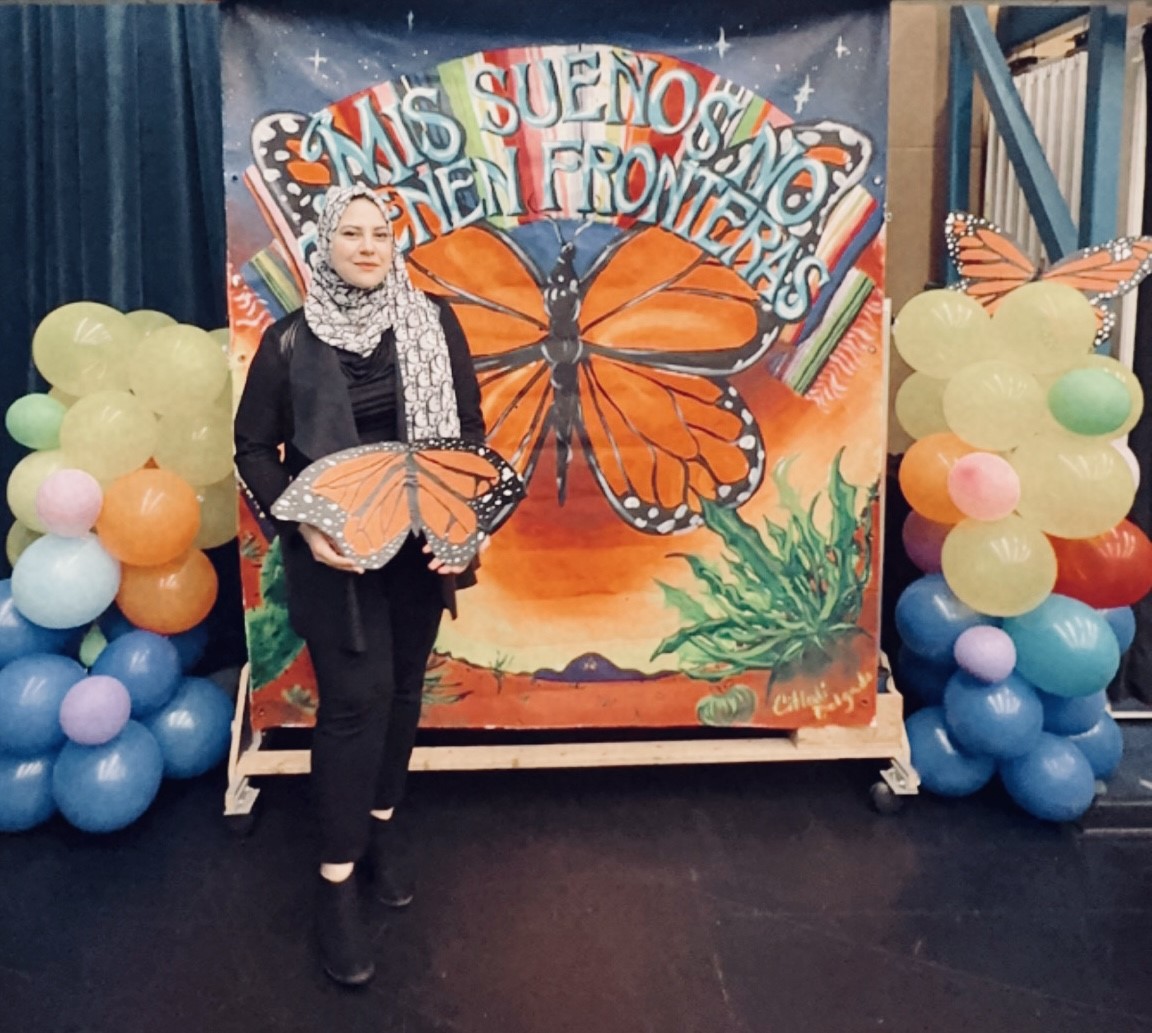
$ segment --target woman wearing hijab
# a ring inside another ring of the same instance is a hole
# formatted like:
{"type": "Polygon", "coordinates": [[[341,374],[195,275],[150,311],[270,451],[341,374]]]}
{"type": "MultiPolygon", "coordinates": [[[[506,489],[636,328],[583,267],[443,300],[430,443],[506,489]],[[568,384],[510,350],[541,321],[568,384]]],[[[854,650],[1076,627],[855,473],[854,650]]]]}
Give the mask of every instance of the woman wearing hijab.
{"type": "MultiPolygon", "coordinates": [[[[388,204],[366,186],[330,190],[317,227],[311,279],[303,307],[268,328],[253,359],[235,420],[236,466],[242,479],[265,514],[291,481],[311,463],[339,450],[374,442],[453,438],[482,443],[485,433],[478,386],[466,340],[451,309],[414,287],[394,241],[388,204]]],[[[424,674],[444,608],[455,614],[455,589],[475,582],[470,570],[447,567],[412,537],[383,569],[364,572],[341,554],[317,527],[273,520],[282,546],[291,624],[307,642],[317,677],[319,702],[312,748],[312,786],[322,844],[316,915],[318,942],[324,971],[340,984],[362,984],[375,973],[353,873],[366,868],[382,903],[401,908],[412,900],[412,889],[396,870],[392,814],[402,794],[421,709],[424,674]]]]}

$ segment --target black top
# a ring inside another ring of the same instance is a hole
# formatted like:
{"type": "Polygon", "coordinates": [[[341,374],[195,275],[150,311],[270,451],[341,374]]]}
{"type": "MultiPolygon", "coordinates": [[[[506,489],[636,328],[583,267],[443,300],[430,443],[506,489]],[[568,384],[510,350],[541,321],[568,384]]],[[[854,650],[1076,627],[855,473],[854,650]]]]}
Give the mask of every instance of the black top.
{"type": "Polygon", "coordinates": [[[384,334],[376,349],[365,357],[342,349],[336,349],[347,384],[357,431],[362,444],[398,440],[396,394],[397,396],[395,337],[394,329],[389,328],[384,334]]]}

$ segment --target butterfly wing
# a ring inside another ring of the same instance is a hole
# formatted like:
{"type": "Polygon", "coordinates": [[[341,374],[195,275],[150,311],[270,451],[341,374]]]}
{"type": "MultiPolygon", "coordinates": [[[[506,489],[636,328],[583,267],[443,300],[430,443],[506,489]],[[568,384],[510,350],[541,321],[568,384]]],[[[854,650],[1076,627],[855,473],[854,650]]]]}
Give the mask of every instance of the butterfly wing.
{"type": "Polygon", "coordinates": [[[447,440],[422,441],[407,456],[407,490],[415,524],[424,535],[434,555],[452,566],[467,564],[475,554],[482,540],[505,521],[524,494],[523,483],[514,470],[488,447],[447,440]]]}
{"type": "Polygon", "coordinates": [[[1098,323],[1096,346],[1104,344],[1108,339],[1115,324],[1115,315],[1108,303],[1137,287],[1152,269],[1152,237],[1125,237],[1085,249],[1068,256],[1044,272],[1040,278],[1045,281],[1064,284],[1081,291],[1096,308],[1098,323]]]}
{"type": "Polygon", "coordinates": [[[405,444],[385,443],[348,449],[322,459],[306,468],[273,505],[272,512],[277,518],[315,525],[331,538],[340,552],[369,570],[383,566],[396,554],[413,527],[413,517],[405,491],[405,444]]]}
{"type": "Polygon", "coordinates": [[[1008,292],[1036,278],[1039,269],[1018,244],[986,219],[962,212],[952,212],[947,217],[945,234],[949,257],[960,276],[954,288],[968,294],[992,312],[1008,292]]]}
{"type": "Polygon", "coordinates": [[[737,391],[727,381],[619,361],[597,354],[581,366],[581,445],[599,486],[617,514],[638,531],[666,535],[700,526],[703,499],[725,505],[740,505],[749,499],[763,478],[765,452],[759,428],[737,391]]]}

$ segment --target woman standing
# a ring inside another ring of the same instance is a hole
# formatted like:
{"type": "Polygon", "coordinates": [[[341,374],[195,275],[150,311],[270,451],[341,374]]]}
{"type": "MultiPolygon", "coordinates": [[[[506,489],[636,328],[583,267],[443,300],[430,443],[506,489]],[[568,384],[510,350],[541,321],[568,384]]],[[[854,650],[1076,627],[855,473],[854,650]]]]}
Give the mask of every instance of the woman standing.
{"type": "MultiPolygon", "coordinates": [[[[265,514],[291,481],[312,462],[358,444],[449,437],[482,444],[485,433],[478,384],[461,326],[448,306],[414,287],[395,243],[387,203],[366,186],[331,189],[317,226],[310,284],[303,307],[268,328],[253,359],[235,420],[236,463],[240,476],[265,514]]],[[[291,624],[307,643],[316,673],[319,701],[312,751],[312,786],[322,840],[315,920],[323,968],[341,984],[363,984],[375,973],[353,876],[360,867],[370,870],[379,899],[393,907],[407,906],[413,893],[395,867],[391,818],[402,794],[421,709],[424,675],[444,608],[455,614],[455,590],[476,581],[470,570],[444,566],[417,538],[409,538],[396,556],[380,570],[365,572],[343,556],[317,527],[273,521],[282,543],[291,624]]]]}

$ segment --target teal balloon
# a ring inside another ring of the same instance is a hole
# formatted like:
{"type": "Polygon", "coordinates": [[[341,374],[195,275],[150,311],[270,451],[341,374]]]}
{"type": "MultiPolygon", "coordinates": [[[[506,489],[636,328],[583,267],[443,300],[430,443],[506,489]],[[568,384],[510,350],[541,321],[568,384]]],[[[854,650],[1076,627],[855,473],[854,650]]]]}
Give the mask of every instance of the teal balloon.
{"type": "Polygon", "coordinates": [[[967,753],[1005,760],[1024,755],[1035,747],[1043,731],[1044,711],[1036,692],[1028,682],[1013,673],[1000,682],[990,684],[961,670],[951,678],[945,691],[943,703],[947,728],[954,742],[967,753]]]}
{"type": "Polygon", "coordinates": [[[1021,616],[1004,619],[1002,627],[1014,640],[1017,651],[1017,672],[1042,691],[1065,697],[1089,696],[1105,689],[1120,667],[1119,643],[1108,622],[1100,612],[1084,603],[1069,597],[1053,594],[1038,607],[1021,616]]]}
{"type": "Polygon", "coordinates": [[[52,788],[53,767],[56,757],[55,752],[35,757],[16,757],[0,754],[0,832],[15,832],[26,831],[47,820],[56,810],[52,788]]]}
{"type": "Polygon", "coordinates": [[[14,401],[6,412],[5,425],[10,436],[20,444],[35,450],[59,449],[59,435],[62,422],[67,409],[60,401],[45,394],[28,394],[14,401]]]}
{"type": "Polygon", "coordinates": [[[1053,417],[1065,428],[1074,433],[1089,436],[1098,436],[1115,433],[1126,421],[1131,411],[1131,399],[1127,386],[1115,377],[1102,369],[1075,369],[1059,378],[1049,390],[1048,405],[1053,417]]]}
{"type": "Polygon", "coordinates": [[[1107,705],[1107,693],[1102,691],[1091,695],[1070,698],[1042,692],[1037,693],[1044,710],[1044,731],[1063,736],[1073,736],[1086,732],[1095,726],[1106,713],[1107,705]]]}

